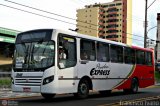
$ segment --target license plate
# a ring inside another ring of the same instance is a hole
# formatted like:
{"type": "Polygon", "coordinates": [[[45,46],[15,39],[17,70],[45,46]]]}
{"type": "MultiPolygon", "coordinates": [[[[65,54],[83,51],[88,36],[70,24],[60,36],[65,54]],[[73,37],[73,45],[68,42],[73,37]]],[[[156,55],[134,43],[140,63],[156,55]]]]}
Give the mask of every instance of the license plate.
{"type": "Polygon", "coordinates": [[[31,88],[25,88],[27,87],[23,88],[23,92],[31,92],[31,88]]]}

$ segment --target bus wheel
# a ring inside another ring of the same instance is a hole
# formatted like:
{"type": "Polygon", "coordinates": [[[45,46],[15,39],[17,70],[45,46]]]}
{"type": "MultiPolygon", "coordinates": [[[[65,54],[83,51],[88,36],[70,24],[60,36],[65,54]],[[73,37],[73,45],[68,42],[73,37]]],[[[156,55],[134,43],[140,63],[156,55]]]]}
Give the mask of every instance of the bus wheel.
{"type": "Polygon", "coordinates": [[[41,93],[41,94],[44,98],[48,100],[53,98],[55,95],[56,94],[51,94],[41,93]]]}
{"type": "Polygon", "coordinates": [[[73,95],[75,96],[82,99],[87,98],[89,94],[89,85],[87,80],[84,80],[80,81],[80,82],[78,86],[78,92],[73,95]]]}
{"type": "Polygon", "coordinates": [[[138,91],[139,86],[138,81],[138,79],[137,78],[133,78],[131,82],[131,85],[130,89],[124,89],[124,92],[127,93],[137,93],[138,91]]]}
{"type": "Polygon", "coordinates": [[[99,93],[103,96],[107,96],[111,94],[111,90],[105,90],[103,91],[99,91],[99,93]]]}
{"type": "Polygon", "coordinates": [[[138,91],[139,86],[137,78],[133,78],[132,80],[131,87],[131,93],[137,93],[138,91]]]}

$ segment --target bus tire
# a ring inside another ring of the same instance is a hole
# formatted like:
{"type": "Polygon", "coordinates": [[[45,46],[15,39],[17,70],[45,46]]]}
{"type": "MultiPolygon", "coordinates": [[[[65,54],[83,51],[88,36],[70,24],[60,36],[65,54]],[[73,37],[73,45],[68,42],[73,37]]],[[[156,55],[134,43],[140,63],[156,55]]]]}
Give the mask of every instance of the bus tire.
{"type": "Polygon", "coordinates": [[[89,85],[87,80],[84,80],[80,81],[80,82],[78,86],[78,92],[74,94],[74,96],[79,98],[82,99],[87,98],[89,94],[89,85]]]}
{"type": "Polygon", "coordinates": [[[131,90],[130,88],[132,94],[133,93],[137,93],[138,91],[139,86],[138,81],[138,79],[137,78],[133,78],[131,84],[131,90]]]}
{"type": "Polygon", "coordinates": [[[103,96],[107,96],[111,94],[111,90],[102,90],[104,91],[99,91],[99,93],[103,96]]]}
{"type": "Polygon", "coordinates": [[[47,100],[52,99],[55,95],[56,94],[52,94],[42,93],[40,94],[47,100]]]}
{"type": "Polygon", "coordinates": [[[139,86],[138,79],[137,78],[133,78],[131,81],[131,85],[130,89],[126,89],[122,90],[125,91],[123,92],[128,94],[129,93],[137,93],[138,91],[139,86]]]}

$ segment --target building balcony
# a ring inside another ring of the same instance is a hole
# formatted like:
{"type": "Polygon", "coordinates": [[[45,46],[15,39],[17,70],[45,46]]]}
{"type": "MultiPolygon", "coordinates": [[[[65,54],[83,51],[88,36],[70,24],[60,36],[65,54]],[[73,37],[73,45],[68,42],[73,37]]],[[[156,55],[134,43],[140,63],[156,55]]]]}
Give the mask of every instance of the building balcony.
{"type": "Polygon", "coordinates": [[[102,22],[97,23],[100,25],[104,25],[104,23],[102,22]]]}
{"type": "Polygon", "coordinates": [[[104,10],[104,8],[103,7],[99,7],[100,10],[104,10]]]}
{"type": "Polygon", "coordinates": [[[113,28],[106,28],[109,30],[116,30],[118,28],[115,27],[111,27],[113,28]]]}
{"type": "Polygon", "coordinates": [[[114,41],[117,41],[119,39],[115,38],[106,38],[106,39],[114,41]]]}
{"type": "Polygon", "coordinates": [[[105,13],[101,11],[100,10],[99,14],[102,15],[105,13]]]}
{"type": "Polygon", "coordinates": [[[116,17],[108,17],[108,19],[119,19],[116,17]]]}
{"type": "Polygon", "coordinates": [[[98,30],[105,30],[101,27],[99,27],[98,30]]]}
{"type": "Polygon", "coordinates": [[[117,22],[108,22],[107,21],[108,25],[117,24],[117,22]]]}
{"type": "Polygon", "coordinates": [[[104,18],[100,16],[99,17],[98,19],[100,20],[104,20],[104,18]]]}
{"type": "Polygon", "coordinates": [[[98,35],[99,36],[104,36],[104,33],[103,32],[99,32],[98,35]]]}

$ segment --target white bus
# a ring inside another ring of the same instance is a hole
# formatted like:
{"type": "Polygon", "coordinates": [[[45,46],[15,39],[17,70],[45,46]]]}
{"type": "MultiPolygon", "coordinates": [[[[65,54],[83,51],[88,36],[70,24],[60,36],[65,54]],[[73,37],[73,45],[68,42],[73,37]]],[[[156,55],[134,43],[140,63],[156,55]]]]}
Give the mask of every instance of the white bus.
{"type": "Polygon", "coordinates": [[[124,91],[136,93],[139,87],[143,88],[154,84],[154,65],[153,54],[152,50],[136,47],[131,46],[131,47],[121,43],[111,41],[89,36],[80,34],[73,32],[68,32],[60,30],[54,29],[41,29],[37,30],[34,30],[23,32],[17,35],[15,46],[15,50],[13,63],[12,76],[11,74],[12,82],[12,90],[15,92],[28,92],[41,93],[44,98],[52,98],[56,94],[68,93],[72,93],[76,96],[80,98],[86,98],[89,94],[89,90],[98,91],[103,95],[108,93],[114,89],[124,89],[124,91]]]}

